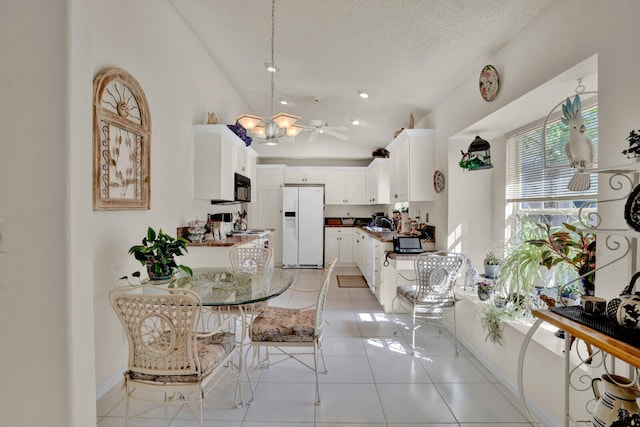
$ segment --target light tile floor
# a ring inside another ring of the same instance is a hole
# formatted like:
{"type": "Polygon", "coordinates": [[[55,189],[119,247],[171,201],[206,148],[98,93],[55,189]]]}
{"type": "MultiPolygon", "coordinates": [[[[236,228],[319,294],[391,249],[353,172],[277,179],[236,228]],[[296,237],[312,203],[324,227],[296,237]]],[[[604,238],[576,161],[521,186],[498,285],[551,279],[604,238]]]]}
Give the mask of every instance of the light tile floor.
{"type": "MultiPolygon", "coordinates": [[[[342,426],[403,427],[486,426],[513,427],[530,425],[523,415],[518,402],[472,355],[459,345],[459,356],[455,355],[452,336],[445,331],[439,333],[437,328],[426,327],[419,330],[417,356],[408,355],[407,330],[397,336],[391,317],[382,311],[374,295],[367,289],[338,287],[335,275],[340,274],[359,274],[359,269],[336,267],[329,290],[325,314],[328,324],[324,332],[324,353],[329,373],[320,376],[322,405],[314,405],[314,373],[293,360],[265,369],[251,369],[255,390],[254,404],[237,408],[232,404],[232,388],[213,389],[208,395],[204,409],[204,425],[208,427],[325,427],[342,426]]],[[[164,409],[130,421],[130,427],[195,427],[198,423],[187,410],[164,409]]],[[[119,427],[124,425],[124,401],[119,384],[97,401],[98,427],[119,427]]],[[[311,288],[319,286],[322,270],[290,270],[295,276],[294,286],[311,288]]],[[[273,305],[301,307],[312,302],[307,294],[302,298],[290,291],[269,302],[273,305]]]]}

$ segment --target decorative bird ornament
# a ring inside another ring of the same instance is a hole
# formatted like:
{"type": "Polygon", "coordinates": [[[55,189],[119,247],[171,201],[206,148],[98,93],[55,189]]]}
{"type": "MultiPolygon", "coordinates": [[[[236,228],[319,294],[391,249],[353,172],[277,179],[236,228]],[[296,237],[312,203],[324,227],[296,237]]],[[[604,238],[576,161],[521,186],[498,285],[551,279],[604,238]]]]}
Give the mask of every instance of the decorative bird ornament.
{"type": "Polygon", "coordinates": [[[568,98],[562,106],[562,110],[564,117],[560,120],[569,127],[569,141],[565,146],[565,152],[571,163],[569,164],[577,170],[567,186],[570,191],[584,191],[590,189],[590,174],[582,172],[587,168],[591,167],[594,163],[596,147],[592,140],[586,134],[586,129],[581,112],[581,104],[580,95],[575,95],[573,102],[568,98]]]}

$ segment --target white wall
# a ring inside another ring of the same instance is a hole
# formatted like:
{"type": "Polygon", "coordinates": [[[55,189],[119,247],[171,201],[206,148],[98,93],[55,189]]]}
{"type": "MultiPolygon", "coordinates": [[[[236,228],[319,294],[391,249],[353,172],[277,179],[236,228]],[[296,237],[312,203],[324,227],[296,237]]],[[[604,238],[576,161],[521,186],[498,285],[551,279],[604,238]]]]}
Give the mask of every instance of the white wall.
{"type": "MultiPolygon", "coordinates": [[[[70,6],[68,0],[52,0],[47,2],[31,1],[13,2],[0,6],[0,55],[2,59],[0,117],[1,146],[0,163],[0,219],[6,220],[0,231],[0,299],[2,306],[0,310],[0,376],[4,384],[0,389],[0,425],[13,427],[43,425],[66,427],[75,425],[72,410],[75,396],[72,387],[72,349],[70,248],[69,221],[70,216],[69,177],[70,135],[68,110],[71,100],[68,88],[69,66],[68,33],[70,6]]],[[[84,419],[94,423],[95,415],[84,419]]]]}
{"type": "MultiPolygon", "coordinates": [[[[96,379],[100,392],[114,380],[118,380],[126,359],[122,330],[107,300],[107,293],[119,277],[140,269],[140,265],[127,255],[128,248],[141,240],[149,225],[174,235],[176,227],[184,225],[196,216],[204,219],[207,213],[216,210],[206,201],[193,200],[193,158],[192,125],[206,123],[206,112],[215,111],[221,123],[230,122],[239,112],[247,109],[218,67],[211,59],[168,1],[148,0],[95,0],[93,14],[93,39],[92,52],[93,76],[105,67],[120,67],[128,71],[137,79],[145,93],[150,107],[152,131],[151,136],[151,210],[144,211],[94,212],[91,219],[92,237],[94,244],[94,267],[96,351],[96,379]]],[[[237,205],[218,209],[235,212],[237,205]]]]}

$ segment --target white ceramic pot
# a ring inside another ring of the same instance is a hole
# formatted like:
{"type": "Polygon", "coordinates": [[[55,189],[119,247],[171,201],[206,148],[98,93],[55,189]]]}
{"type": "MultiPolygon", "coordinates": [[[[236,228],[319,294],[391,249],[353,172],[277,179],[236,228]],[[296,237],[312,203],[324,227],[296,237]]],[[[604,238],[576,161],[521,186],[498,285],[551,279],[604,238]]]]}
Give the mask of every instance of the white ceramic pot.
{"type": "Polygon", "coordinates": [[[625,409],[631,415],[640,413],[640,409],[637,404],[636,400],[640,395],[640,390],[634,382],[627,378],[621,376],[610,374],[605,374],[600,378],[594,378],[592,381],[592,388],[597,401],[592,420],[592,425],[596,427],[610,427],[612,423],[618,419],[618,413],[619,409],[625,409]],[[598,384],[601,380],[604,386],[604,393],[600,393],[598,384]]]}
{"type": "Polygon", "coordinates": [[[617,310],[616,319],[619,325],[630,328],[640,329],[640,296],[634,295],[626,295],[620,297],[620,303],[617,310]]]}

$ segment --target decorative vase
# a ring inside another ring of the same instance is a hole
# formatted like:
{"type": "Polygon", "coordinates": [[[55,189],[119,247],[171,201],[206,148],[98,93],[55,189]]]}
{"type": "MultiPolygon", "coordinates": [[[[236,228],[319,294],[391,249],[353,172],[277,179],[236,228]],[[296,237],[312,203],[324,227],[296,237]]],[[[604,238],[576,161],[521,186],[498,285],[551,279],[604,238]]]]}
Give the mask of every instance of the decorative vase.
{"type": "Polygon", "coordinates": [[[484,264],[485,277],[489,278],[496,278],[499,266],[499,265],[484,264]]]}
{"type": "Polygon", "coordinates": [[[593,426],[611,426],[613,422],[618,419],[619,410],[627,410],[629,415],[640,414],[640,409],[636,401],[640,394],[640,390],[635,382],[627,378],[618,375],[610,374],[605,374],[598,378],[592,379],[592,387],[597,403],[594,411],[592,420],[593,426]],[[604,386],[604,393],[601,394],[598,385],[601,380],[604,386]]]}
{"type": "Polygon", "coordinates": [[[491,290],[484,290],[480,288],[478,288],[477,291],[478,296],[481,301],[485,301],[491,298],[492,292],[491,290]]]}

